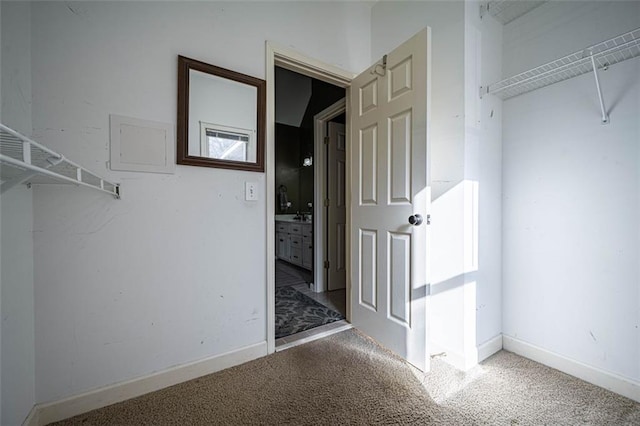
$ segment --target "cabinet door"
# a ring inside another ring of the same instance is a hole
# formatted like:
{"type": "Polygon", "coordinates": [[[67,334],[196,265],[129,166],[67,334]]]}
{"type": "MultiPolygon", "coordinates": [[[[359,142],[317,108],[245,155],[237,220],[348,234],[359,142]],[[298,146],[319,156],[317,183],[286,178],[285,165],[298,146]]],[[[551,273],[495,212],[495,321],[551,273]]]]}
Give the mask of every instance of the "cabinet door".
{"type": "Polygon", "coordinates": [[[313,249],[312,240],[311,236],[307,235],[303,235],[302,249],[303,265],[306,269],[313,270],[313,249]]]}
{"type": "Polygon", "coordinates": [[[280,259],[288,261],[290,260],[289,245],[289,238],[288,234],[284,233],[276,233],[276,256],[280,259]]]}

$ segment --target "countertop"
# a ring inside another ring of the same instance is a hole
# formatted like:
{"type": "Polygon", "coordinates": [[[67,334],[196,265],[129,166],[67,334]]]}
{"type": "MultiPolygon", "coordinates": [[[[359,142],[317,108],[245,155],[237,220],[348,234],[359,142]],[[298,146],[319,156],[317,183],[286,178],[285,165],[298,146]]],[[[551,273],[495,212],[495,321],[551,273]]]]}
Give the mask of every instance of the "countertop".
{"type": "Polygon", "coordinates": [[[309,224],[309,225],[313,224],[313,222],[309,220],[301,221],[302,220],[284,219],[275,219],[276,222],[296,223],[299,224],[309,224]]]}
{"type": "Polygon", "coordinates": [[[306,218],[308,219],[304,221],[300,220],[294,220],[295,215],[276,215],[275,220],[277,222],[295,223],[302,224],[313,224],[313,223],[312,219],[306,218]]]}

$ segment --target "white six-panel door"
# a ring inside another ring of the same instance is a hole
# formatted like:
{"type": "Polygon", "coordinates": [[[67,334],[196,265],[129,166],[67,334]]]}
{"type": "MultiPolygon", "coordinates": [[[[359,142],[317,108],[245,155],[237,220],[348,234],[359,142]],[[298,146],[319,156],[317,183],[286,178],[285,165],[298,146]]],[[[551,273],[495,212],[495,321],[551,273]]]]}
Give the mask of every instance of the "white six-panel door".
{"type": "Polygon", "coordinates": [[[428,295],[426,290],[427,228],[426,219],[429,200],[427,152],[429,45],[430,29],[426,28],[387,55],[386,68],[379,62],[355,78],[349,90],[350,114],[351,225],[350,229],[351,271],[351,323],[425,372],[428,369],[426,309],[428,295]],[[409,223],[409,217],[420,214],[424,222],[417,226],[409,223]]]}

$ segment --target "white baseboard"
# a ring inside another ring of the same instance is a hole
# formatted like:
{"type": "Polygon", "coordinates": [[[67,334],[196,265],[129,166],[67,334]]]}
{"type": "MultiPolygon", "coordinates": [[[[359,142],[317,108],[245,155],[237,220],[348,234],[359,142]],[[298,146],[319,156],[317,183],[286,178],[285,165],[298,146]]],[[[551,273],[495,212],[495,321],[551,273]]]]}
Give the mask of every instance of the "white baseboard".
{"type": "Polygon", "coordinates": [[[481,362],[503,349],[503,337],[501,333],[493,338],[484,343],[477,347],[477,360],[479,364],[481,362]]]}
{"type": "Polygon", "coordinates": [[[503,336],[503,341],[504,349],[563,372],[631,399],[640,402],[640,383],[606,371],[582,363],[528,343],[509,336],[503,336]]]}
{"type": "Polygon", "coordinates": [[[430,348],[431,356],[436,356],[443,361],[447,363],[460,370],[464,371],[468,369],[466,366],[467,364],[464,355],[458,352],[445,347],[431,341],[430,348]]]}
{"type": "Polygon", "coordinates": [[[430,350],[431,354],[445,353],[441,359],[458,369],[464,371],[468,370],[502,349],[502,335],[498,335],[477,347],[473,350],[466,354],[451,350],[432,342],[430,343],[431,347],[430,350]]]}
{"type": "Polygon", "coordinates": [[[22,426],[39,426],[39,416],[38,411],[35,405],[33,406],[28,415],[22,424],[22,426]]]}
{"type": "Polygon", "coordinates": [[[244,348],[190,363],[177,366],[145,376],[101,388],[49,403],[37,404],[34,408],[34,420],[24,426],[41,426],[53,422],[65,419],[99,408],[133,398],[209,374],[267,355],[267,342],[265,341],[244,348]]]}

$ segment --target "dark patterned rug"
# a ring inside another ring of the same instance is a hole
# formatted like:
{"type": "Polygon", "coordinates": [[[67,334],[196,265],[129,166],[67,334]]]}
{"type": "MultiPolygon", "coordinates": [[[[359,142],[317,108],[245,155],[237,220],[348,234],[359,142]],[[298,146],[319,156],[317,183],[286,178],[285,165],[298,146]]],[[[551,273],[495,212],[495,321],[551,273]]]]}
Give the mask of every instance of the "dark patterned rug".
{"type": "Polygon", "coordinates": [[[283,337],[310,329],[333,322],[345,319],[342,315],[317,302],[304,294],[291,287],[282,287],[276,289],[275,302],[275,311],[276,315],[275,328],[275,338],[283,337]]]}

